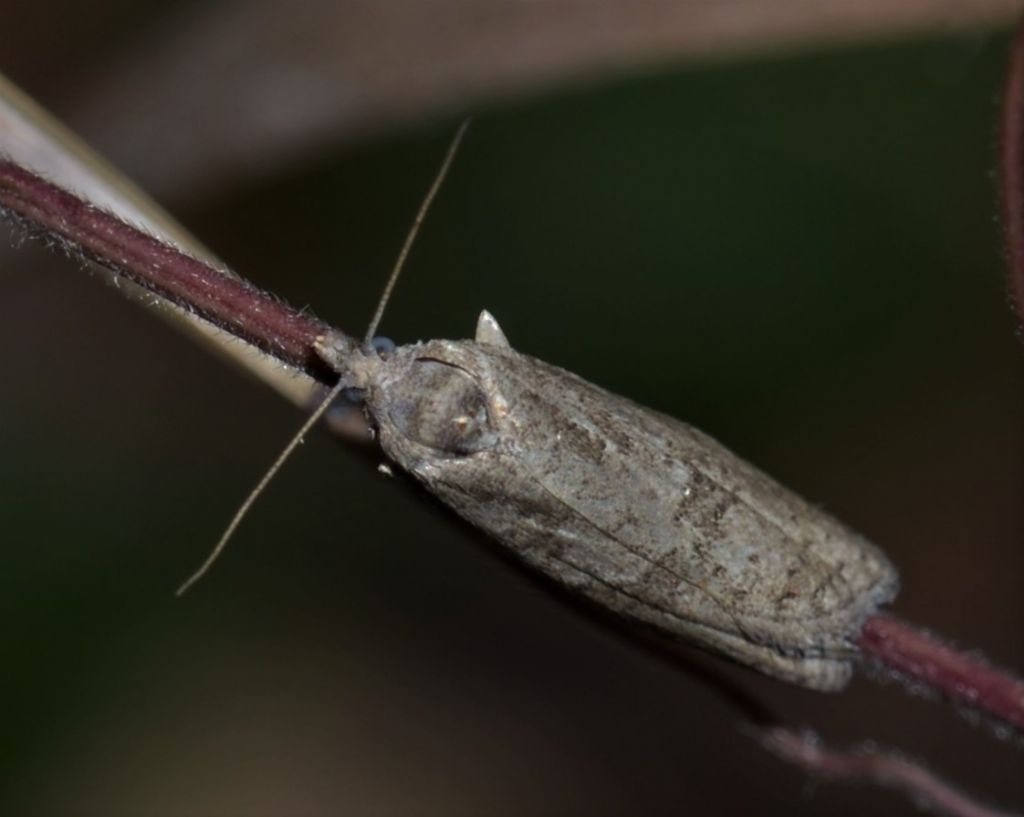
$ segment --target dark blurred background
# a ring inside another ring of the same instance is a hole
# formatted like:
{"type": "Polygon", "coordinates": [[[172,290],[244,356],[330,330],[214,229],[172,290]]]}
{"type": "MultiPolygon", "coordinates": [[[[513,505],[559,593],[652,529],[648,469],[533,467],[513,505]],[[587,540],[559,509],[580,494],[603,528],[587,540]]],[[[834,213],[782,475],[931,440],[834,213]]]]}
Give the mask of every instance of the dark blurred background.
{"type": "MultiPolygon", "coordinates": [[[[205,556],[239,502],[301,420],[292,407],[68,262],[29,244],[2,256],[0,434],[1,605],[0,813],[16,815],[416,815],[905,814],[914,806],[882,788],[815,785],[751,741],[725,688],[737,688],[788,724],[811,727],[840,747],[868,739],[903,750],[988,801],[1024,809],[1024,755],[942,704],[861,679],[837,696],[795,689],[687,649],[666,661],[536,585],[403,483],[378,476],[373,455],[313,436],[260,500],[219,565],[181,601],[172,592],[205,556]]],[[[252,171],[173,186],[174,168],[136,148],[126,168],[242,274],[349,331],[361,333],[414,210],[462,114],[477,116],[460,157],[428,220],[381,330],[398,341],[471,335],[478,310],[491,309],[516,347],[700,427],[885,547],[903,573],[898,613],[1024,672],[1024,435],[1024,355],[1006,306],[997,209],[995,120],[1008,33],[988,29],[674,65],[671,61],[523,95],[448,107],[257,164],[252,171]]],[[[1,3],[0,69],[120,163],[113,97],[103,94],[144,43],[180,36],[175,3],[1,3]]],[[[149,111],[177,104],[158,95],[119,115],[143,132],[149,111]]],[[[195,128],[183,118],[162,137],[187,156],[195,128]]],[[[186,99],[202,78],[184,73],[178,92],[186,99]]]]}

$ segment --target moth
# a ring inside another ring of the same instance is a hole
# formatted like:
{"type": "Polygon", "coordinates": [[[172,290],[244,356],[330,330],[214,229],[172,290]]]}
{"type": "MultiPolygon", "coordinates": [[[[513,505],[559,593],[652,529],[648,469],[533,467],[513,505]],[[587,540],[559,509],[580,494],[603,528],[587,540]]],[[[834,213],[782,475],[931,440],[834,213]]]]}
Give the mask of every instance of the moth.
{"type": "Polygon", "coordinates": [[[208,570],[257,496],[305,434],[343,390],[358,395],[386,456],[462,517],[491,536],[528,565],[613,612],[701,646],[773,676],[818,690],[838,690],[848,682],[857,650],[852,642],[866,619],[898,592],[897,572],[880,550],[691,426],[610,393],[569,372],[513,350],[495,319],[486,310],[480,314],[474,340],[437,340],[395,348],[390,342],[375,343],[373,335],[418,229],[450,165],[468,123],[462,123],[414,221],[362,343],[334,329],[317,338],[316,353],[340,378],[243,504],[207,560],[179,591],[183,592],[208,570]]]}
{"type": "Polygon", "coordinates": [[[491,536],[530,566],[615,613],[731,658],[770,675],[820,690],[838,690],[849,680],[856,651],[851,641],[866,618],[897,594],[897,572],[878,548],[785,488],[695,428],[606,391],[569,372],[513,350],[493,316],[481,313],[473,341],[432,340],[381,353],[358,346],[341,333],[323,338],[318,352],[339,374],[345,386],[359,391],[384,453],[454,511],[491,536]]]}

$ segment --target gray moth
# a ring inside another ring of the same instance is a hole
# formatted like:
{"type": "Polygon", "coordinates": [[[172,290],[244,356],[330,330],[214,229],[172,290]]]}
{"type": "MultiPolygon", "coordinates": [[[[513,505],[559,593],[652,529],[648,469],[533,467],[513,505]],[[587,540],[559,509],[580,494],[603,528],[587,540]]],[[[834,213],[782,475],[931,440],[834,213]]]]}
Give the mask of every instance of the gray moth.
{"type": "Polygon", "coordinates": [[[404,346],[384,354],[363,350],[341,333],[321,338],[318,351],[348,387],[360,390],[384,453],[454,511],[501,543],[529,566],[612,611],[776,677],[819,690],[838,690],[848,682],[857,651],[852,642],[864,621],[898,592],[897,572],[878,548],[691,426],[610,393],[569,372],[513,350],[491,315],[480,315],[475,340],[436,340],[404,346]]]}

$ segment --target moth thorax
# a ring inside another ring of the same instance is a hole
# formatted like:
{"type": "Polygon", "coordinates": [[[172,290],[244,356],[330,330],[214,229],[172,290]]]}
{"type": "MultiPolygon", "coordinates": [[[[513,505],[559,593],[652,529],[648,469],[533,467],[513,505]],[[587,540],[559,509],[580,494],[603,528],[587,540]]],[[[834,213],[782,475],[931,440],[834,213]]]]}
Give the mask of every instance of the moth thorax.
{"type": "Polygon", "coordinates": [[[451,457],[467,456],[493,447],[498,436],[489,415],[487,395],[472,375],[457,366],[432,359],[415,359],[411,363],[405,377],[394,383],[389,398],[388,416],[397,431],[408,439],[451,457]]]}

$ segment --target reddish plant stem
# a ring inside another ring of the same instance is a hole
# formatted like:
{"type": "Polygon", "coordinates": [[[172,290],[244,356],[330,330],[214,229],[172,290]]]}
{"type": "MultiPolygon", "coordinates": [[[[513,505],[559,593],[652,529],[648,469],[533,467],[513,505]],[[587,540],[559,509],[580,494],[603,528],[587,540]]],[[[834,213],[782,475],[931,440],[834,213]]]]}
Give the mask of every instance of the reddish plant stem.
{"type": "Polygon", "coordinates": [[[812,734],[799,732],[783,727],[772,727],[761,732],[762,741],[766,748],[789,762],[799,766],[816,777],[828,780],[853,782],[866,781],[900,789],[928,810],[956,817],[1010,817],[1010,812],[984,806],[958,790],[921,764],[900,755],[880,750],[870,743],[851,751],[836,751],[823,746],[818,738],[812,734]]]}
{"type": "Polygon", "coordinates": [[[1003,224],[1007,261],[1008,288],[1012,307],[1016,317],[1019,336],[1024,340],[1024,19],[1016,30],[1011,46],[1003,94],[1001,117],[1000,173],[1002,181],[1002,198],[1003,224]]]}
{"type": "Polygon", "coordinates": [[[911,681],[922,684],[956,704],[965,706],[1024,732],[1024,682],[978,657],[953,647],[938,638],[886,614],[876,614],[866,622],[856,642],[865,657],[873,659],[911,681]]]}
{"type": "MultiPolygon", "coordinates": [[[[99,264],[264,351],[326,383],[336,382],[337,376],[322,363],[313,346],[318,337],[332,330],[327,324],[295,310],[230,273],[215,268],[181,252],[7,160],[0,160],[0,210],[77,254],[99,264]]],[[[955,703],[969,706],[1017,729],[1024,730],[1024,683],[979,659],[954,649],[938,639],[884,614],[868,619],[856,642],[865,656],[918,683],[924,684],[955,703]]],[[[1018,249],[1024,267],[1024,237],[1018,249]]],[[[1017,203],[1024,213],[1024,194],[1017,203]]]]}
{"type": "Polygon", "coordinates": [[[60,244],[66,251],[92,261],[199,317],[285,363],[329,385],[338,379],[313,350],[315,339],[333,330],[326,323],[300,312],[240,278],[190,256],[115,217],[11,161],[0,158],[0,210],[60,244]]]}

